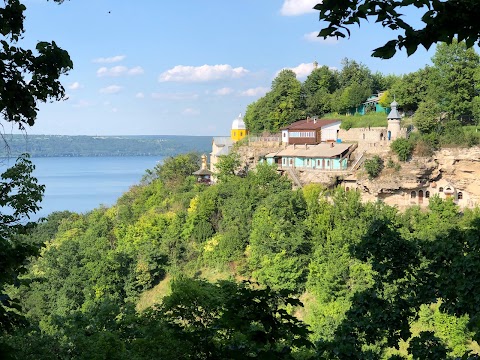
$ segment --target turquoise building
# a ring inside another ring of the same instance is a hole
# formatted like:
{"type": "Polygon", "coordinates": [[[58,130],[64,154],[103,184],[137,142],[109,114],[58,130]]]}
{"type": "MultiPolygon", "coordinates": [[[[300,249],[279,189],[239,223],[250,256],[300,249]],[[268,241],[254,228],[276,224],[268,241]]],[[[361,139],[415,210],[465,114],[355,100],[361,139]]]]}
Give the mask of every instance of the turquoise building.
{"type": "Polygon", "coordinates": [[[335,143],[324,143],[316,145],[292,145],[276,153],[271,153],[266,155],[266,162],[269,164],[276,164],[280,168],[292,168],[309,170],[325,170],[336,171],[346,170],[348,166],[348,157],[351,144],[335,143]]]}
{"type": "Polygon", "coordinates": [[[348,112],[350,115],[361,114],[359,115],[364,115],[368,112],[384,113],[387,114],[390,110],[387,106],[387,109],[379,104],[380,97],[384,94],[379,92],[377,96],[373,95],[368,98],[365,102],[358,106],[353,108],[350,108],[348,112]]]}

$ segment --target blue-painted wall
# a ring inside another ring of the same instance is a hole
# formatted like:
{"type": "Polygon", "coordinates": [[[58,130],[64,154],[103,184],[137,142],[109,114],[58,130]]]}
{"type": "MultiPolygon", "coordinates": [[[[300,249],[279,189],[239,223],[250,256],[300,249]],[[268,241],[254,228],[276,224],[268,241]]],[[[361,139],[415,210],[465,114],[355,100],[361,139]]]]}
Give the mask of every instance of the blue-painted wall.
{"type": "MultiPolygon", "coordinates": [[[[282,167],[290,167],[310,169],[331,170],[346,170],[348,165],[348,160],[345,158],[341,160],[341,162],[339,158],[320,158],[322,157],[314,158],[292,157],[282,157],[282,167]]],[[[272,165],[274,162],[272,159],[272,165]]]]}

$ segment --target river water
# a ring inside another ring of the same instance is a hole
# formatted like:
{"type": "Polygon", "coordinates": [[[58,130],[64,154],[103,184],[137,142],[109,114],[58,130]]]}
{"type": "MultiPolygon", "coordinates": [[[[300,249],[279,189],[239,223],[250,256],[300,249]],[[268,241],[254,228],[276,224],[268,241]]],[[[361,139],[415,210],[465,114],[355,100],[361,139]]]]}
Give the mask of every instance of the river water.
{"type": "MultiPolygon", "coordinates": [[[[31,158],[36,167],[34,174],[37,178],[40,184],[44,184],[46,188],[41,210],[32,219],[43,217],[54,211],[67,210],[82,213],[93,209],[101,205],[109,206],[114,204],[118,198],[132,186],[139,183],[146,169],[153,168],[157,163],[162,161],[162,157],[154,156],[139,156],[135,157],[55,157],[31,158]]],[[[0,169],[2,173],[6,167],[4,164],[0,169]]],[[[14,159],[10,159],[10,165],[14,164],[14,159]]]]}

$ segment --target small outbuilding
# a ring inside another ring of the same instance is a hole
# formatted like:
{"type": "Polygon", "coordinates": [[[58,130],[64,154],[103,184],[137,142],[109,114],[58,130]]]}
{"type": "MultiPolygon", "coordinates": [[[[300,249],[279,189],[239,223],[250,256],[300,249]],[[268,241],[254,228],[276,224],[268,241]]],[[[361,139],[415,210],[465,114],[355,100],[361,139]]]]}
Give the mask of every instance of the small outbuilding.
{"type": "Polygon", "coordinates": [[[317,119],[316,117],[312,118],[308,117],[307,119],[297,121],[286,127],[282,128],[282,143],[290,145],[297,144],[303,144],[314,145],[319,144],[322,142],[336,142],[338,138],[338,134],[340,127],[341,121],[333,119],[317,119]]]}
{"type": "Polygon", "coordinates": [[[207,184],[207,185],[211,184],[211,178],[213,173],[207,168],[207,158],[206,154],[203,154],[201,158],[201,168],[197,171],[193,173],[197,178],[197,182],[207,184]]]}

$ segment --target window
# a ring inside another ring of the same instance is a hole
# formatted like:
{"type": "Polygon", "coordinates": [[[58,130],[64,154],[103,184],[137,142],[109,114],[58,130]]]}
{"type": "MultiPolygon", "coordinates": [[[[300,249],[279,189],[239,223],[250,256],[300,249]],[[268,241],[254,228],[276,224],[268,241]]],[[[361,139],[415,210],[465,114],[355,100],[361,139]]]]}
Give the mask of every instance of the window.
{"type": "Polygon", "coordinates": [[[416,192],[414,191],[411,192],[411,197],[412,199],[416,198],[416,192]]]}
{"type": "Polygon", "coordinates": [[[284,137],[286,137],[286,133],[284,131],[283,136],[284,137]]]}
{"type": "Polygon", "coordinates": [[[427,191],[425,193],[425,198],[429,198],[430,197],[430,193],[431,192],[427,191]]]}
{"type": "Polygon", "coordinates": [[[234,136],[236,136],[236,130],[234,133],[234,136]]]}
{"type": "Polygon", "coordinates": [[[291,137],[297,137],[306,138],[304,137],[314,138],[315,136],[315,132],[313,131],[300,131],[302,132],[297,131],[293,131],[289,133],[290,138],[291,137]]]}
{"type": "Polygon", "coordinates": [[[330,167],[330,162],[328,159],[327,162],[326,166],[329,167],[330,167]]]}
{"type": "Polygon", "coordinates": [[[365,134],[363,134],[363,140],[365,140],[365,134]]]}
{"type": "Polygon", "coordinates": [[[443,192],[443,187],[439,187],[439,192],[443,192]]]}
{"type": "Polygon", "coordinates": [[[463,193],[462,192],[458,192],[457,197],[458,200],[462,200],[463,198],[463,193]]]}
{"type": "Polygon", "coordinates": [[[307,166],[311,165],[310,164],[310,159],[307,159],[307,166]]]}
{"type": "Polygon", "coordinates": [[[286,163],[286,159],[284,158],[282,158],[282,162],[284,166],[286,163]]]}
{"type": "Polygon", "coordinates": [[[317,160],[317,166],[320,166],[320,160],[317,160]]]}
{"type": "Polygon", "coordinates": [[[243,131],[241,131],[240,134],[240,136],[243,136],[243,131]]]}
{"type": "Polygon", "coordinates": [[[350,190],[349,187],[346,187],[346,191],[349,191],[350,190]]]}

